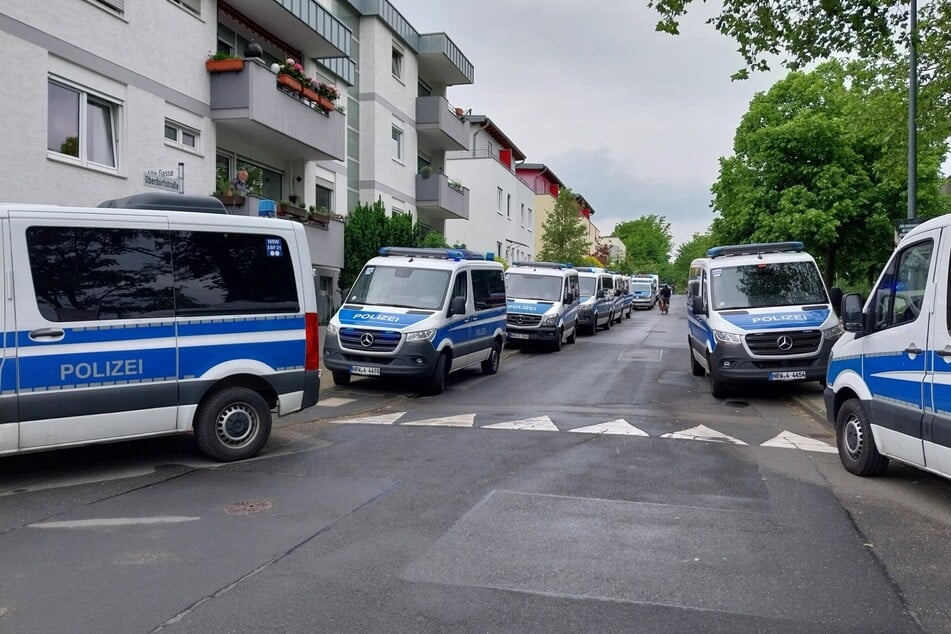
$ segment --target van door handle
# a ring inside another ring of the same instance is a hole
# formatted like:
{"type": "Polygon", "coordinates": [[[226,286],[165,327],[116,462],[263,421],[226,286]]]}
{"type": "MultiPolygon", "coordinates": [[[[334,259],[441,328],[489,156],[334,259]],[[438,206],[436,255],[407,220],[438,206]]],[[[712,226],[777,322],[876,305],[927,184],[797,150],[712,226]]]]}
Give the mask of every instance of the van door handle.
{"type": "Polygon", "coordinates": [[[936,355],[943,357],[951,357],[951,351],[947,350],[940,350],[935,352],[936,355]]]}
{"type": "Polygon", "coordinates": [[[917,355],[922,353],[925,351],[913,345],[912,346],[905,349],[904,351],[909,354],[917,355]]]}
{"type": "Polygon", "coordinates": [[[42,328],[30,331],[28,336],[31,340],[42,339],[60,339],[64,337],[65,333],[63,329],[49,328],[42,328]]]}

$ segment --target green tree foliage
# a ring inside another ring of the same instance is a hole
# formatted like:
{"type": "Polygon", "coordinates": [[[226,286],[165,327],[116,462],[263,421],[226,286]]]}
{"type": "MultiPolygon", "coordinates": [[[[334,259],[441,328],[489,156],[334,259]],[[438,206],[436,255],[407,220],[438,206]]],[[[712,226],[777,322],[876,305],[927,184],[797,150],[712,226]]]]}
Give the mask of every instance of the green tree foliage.
{"type": "Polygon", "coordinates": [[[563,188],[558,196],[553,209],[543,224],[542,231],[542,249],[538,256],[538,260],[561,262],[579,262],[586,255],[587,247],[586,229],[580,215],[580,206],[569,188],[563,188]]]}
{"type": "Polygon", "coordinates": [[[674,260],[672,264],[671,279],[679,288],[684,288],[687,280],[690,265],[693,260],[697,258],[705,257],[708,249],[716,245],[713,237],[709,231],[701,233],[700,232],[693,234],[690,240],[680,245],[677,250],[674,260]]]}
{"type": "Polygon", "coordinates": [[[627,258],[633,262],[634,270],[639,273],[658,273],[659,266],[668,262],[672,244],[672,236],[669,223],[666,217],[650,214],[631,221],[622,222],[615,226],[614,235],[622,240],[627,250],[627,258]]]}

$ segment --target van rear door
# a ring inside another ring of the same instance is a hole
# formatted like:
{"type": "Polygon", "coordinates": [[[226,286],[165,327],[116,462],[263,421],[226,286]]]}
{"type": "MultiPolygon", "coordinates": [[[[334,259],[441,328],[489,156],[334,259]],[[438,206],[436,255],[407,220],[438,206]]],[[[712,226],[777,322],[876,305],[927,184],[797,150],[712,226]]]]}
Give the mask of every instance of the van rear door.
{"type": "Polygon", "coordinates": [[[8,278],[13,269],[8,246],[9,228],[7,221],[0,224],[0,259],[3,263],[4,274],[0,277],[0,297],[4,303],[0,312],[0,329],[3,339],[0,343],[2,347],[2,357],[0,357],[0,453],[14,452],[19,447],[19,431],[16,386],[16,349],[12,299],[9,295],[8,278]]]}

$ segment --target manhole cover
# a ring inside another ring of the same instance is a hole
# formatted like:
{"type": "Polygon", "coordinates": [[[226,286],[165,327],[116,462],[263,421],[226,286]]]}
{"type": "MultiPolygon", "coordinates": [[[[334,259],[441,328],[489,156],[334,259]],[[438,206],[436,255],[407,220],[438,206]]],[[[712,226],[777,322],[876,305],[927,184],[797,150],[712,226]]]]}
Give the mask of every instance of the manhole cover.
{"type": "Polygon", "coordinates": [[[742,408],[746,407],[749,405],[747,402],[736,400],[729,400],[725,401],[725,405],[733,407],[742,408]]]}
{"type": "Polygon", "coordinates": [[[250,515],[265,511],[273,507],[273,500],[250,500],[237,502],[225,507],[224,512],[229,515],[240,516],[250,515]]]}

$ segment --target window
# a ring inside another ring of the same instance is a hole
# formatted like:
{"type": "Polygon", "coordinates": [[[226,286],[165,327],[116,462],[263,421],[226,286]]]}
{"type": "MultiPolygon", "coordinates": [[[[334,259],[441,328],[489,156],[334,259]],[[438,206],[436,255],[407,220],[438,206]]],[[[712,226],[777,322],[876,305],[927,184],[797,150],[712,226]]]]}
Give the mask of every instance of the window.
{"type": "Polygon", "coordinates": [[[104,8],[120,16],[124,15],[124,4],[125,0],[92,0],[94,4],[104,8]]]}
{"type": "Polygon", "coordinates": [[[171,317],[173,312],[171,248],[167,234],[160,231],[125,229],[39,226],[29,228],[26,234],[29,258],[37,306],[43,318],[55,322],[171,317]]]}
{"type": "Polygon", "coordinates": [[[520,224],[523,229],[525,227],[526,213],[526,208],[524,203],[522,203],[520,207],[520,224]]]}
{"type": "Polygon", "coordinates": [[[528,220],[528,230],[529,232],[533,232],[533,212],[531,208],[528,208],[527,212],[528,220]]]}
{"type": "Polygon", "coordinates": [[[511,209],[512,205],[511,204],[511,194],[506,195],[506,216],[510,221],[512,220],[511,209]]]}
{"type": "Polygon", "coordinates": [[[325,187],[318,184],[315,187],[315,205],[318,209],[325,208],[329,211],[333,209],[332,200],[332,196],[333,192],[331,188],[325,187]]]}
{"type": "Polygon", "coordinates": [[[403,131],[398,127],[394,125],[392,128],[393,152],[393,159],[394,159],[402,163],[403,159],[403,131]]]}
{"type": "Polygon", "coordinates": [[[503,212],[503,190],[499,187],[497,190],[497,213],[501,215],[503,212]]]}
{"type": "Polygon", "coordinates": [[[78,88],[54,81],[48,80],[48,150],[60,156],[75,157],[82,165],[118,168],[117,159],[118,152],[116,131],[119,108],[117,104],[78,88]]]}
{"type": "Polygon", "coordinates": [[[167,145],[173,145],[179,148],[198,153],[199,149],[198,141],[199,137],[199,132],[176,123],[166,119],[164,133],[167,145]]]}
{"type": "Polygon", "coordinates": [[[394,47],[392,50],[392,73],[394,77],[402,81],[403,77],[403,62],[404,56],[401,51],[394,47]]]}
{"type": "Polygon", "coordinates": [[[168,0],[171,2],[182,7],[191,13],[199,17],[201,16],[201,0],[168,0]]]}
{"type": "Polygon", "coordinates": [[[471,271],[474,303],[475,310],[482,310],[506,306],[505,283],[503,273],[496,270],[476,269],[471,271]]]}
{"type": "Polygon", "coordinates": [[[500,257],[502,253],[502,243],[497,241],[496,246],[496,250],[495,252],[496,256],[500,257]]]}
{"type": "Polygon", "coordinates": [[[875,329],[879,330],[915,321],[921,309],[927,283],[934,242],[927,240],[907,247],[893,258],[874,293],[874,301],[875,329]]]}

